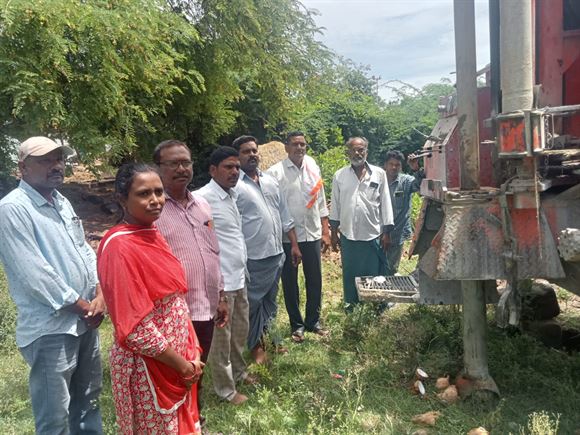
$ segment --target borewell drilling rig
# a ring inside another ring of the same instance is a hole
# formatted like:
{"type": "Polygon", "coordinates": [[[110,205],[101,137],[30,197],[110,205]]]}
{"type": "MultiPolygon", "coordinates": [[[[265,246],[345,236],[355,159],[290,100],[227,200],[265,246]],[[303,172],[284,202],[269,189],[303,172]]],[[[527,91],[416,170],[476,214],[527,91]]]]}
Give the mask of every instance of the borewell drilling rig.
{"type": "Polygon", "coordinates": [[[520,310],[518,281],[536,278],[544,278],[580,295],[580,238],[565,238],[580,229],[580,0],[489,0],[491,64],[482,71],[476,71],[474,0],[454,0],[456,67],[456,95],[441,99],[439,108],[441,116],[423,149],[426,176],[419,190],[424,199],[410,251],[419,256],[417,276],[413,280],[418,286],[415,302],[426,304],[463,304],[464,379],[471,383],[470,391],[499,392],[488,370],[486,343],[486,303],[498,303],[497,314],[499,325],[518,325],[520,310]],[[496,283],[499,279],[505,283],[505,288],[499,296],[496,283]],[[478,84],[478,75],[484,75],[486,85],[478,84]]]}

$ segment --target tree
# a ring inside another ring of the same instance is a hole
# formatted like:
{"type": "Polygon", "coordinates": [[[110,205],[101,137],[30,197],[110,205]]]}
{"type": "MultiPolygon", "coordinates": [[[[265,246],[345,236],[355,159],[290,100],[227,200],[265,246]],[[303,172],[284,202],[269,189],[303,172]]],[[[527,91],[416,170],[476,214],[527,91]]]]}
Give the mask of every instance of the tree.
{"type": "Polygon", "coordinates": [[[370,141],[370,161],[377,161],[385,150],[397,146],[408,152],[421,143],[420,132],[428,134],[437,118],[437,96],[447,93],[439,84],[417,90],[408,87],[399,89],[398,100],[386,104],[379,96],[380,79],[369,75],[369,68],[356,65],[329,51],[316,38],[319,31],[311,12],[298,0],[86,0],[80,3],[72,0],[0,0],[0,155],[6,151],[11,138],[23,139],[33,134],[42,134],[66,140],[77,149],[86,162],[92,163],[97,158],[149,158],[154,144],[171,137],[186,140],[193,152],[197,173],[206,170],[204,160],[216,143],[228,144],[238,134],[251,133],[262,140],[280,137],[289,130],[304,129],[315,153],[322,153],[344,143],[349,136],[364,136],[370,141]]]}
{"type": "Polygon", "coordinates": [[[203,42],[191,57],[196,69],[204,76],[205,90],[194,99],[181,99],[170,116],[172,124],[185,126],[185,134],[190,144],[202,148],[217,141],[228,144],[235,135],[249,132],[263,140],[280,131],[288,124],[289,114],[305,81],[319,70],[321,65],[330,58],[330,52],[315,38],[319,31],[309,10],[296,0],[168,0],[174,10],[188,19],[201,35],[203,42]]]}
{"type": "Polygon", "coordinates": [[[154,118],[164,114],[179,93],[197,94],[204,89],[203,77],[186,63],[187,53],[200,44],[200,38],[196,29],[169,9],[163,0],[108,0],[79,2],[70,0],[0,0],[0,137],[21,139],[34,134],[42,134],[66,140],[88,160],[105,155],[125,155],[135,149],[140,138],[154,129],[154,118]]]}

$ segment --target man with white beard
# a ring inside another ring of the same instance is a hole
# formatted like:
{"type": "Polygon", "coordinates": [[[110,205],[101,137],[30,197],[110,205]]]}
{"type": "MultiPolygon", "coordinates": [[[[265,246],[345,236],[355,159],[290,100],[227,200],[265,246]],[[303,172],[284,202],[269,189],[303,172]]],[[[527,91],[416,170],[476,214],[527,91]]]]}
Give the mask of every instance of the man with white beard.
{"type": "Polygon", "coordinates": [[[347,309],[351,309],[359,301],[355,283],[355,277],[385,275],[387,271],[386,251],[390,244],[390,233],[393,228],[393,213],[386,173],[382,168],[370,164],[366,161],[368,152],[368,141],[361,137],[353,137],[346,142],[347,154],[351,165],[342,168],[334,174],[332,188],[330,218],[332,248],[337,252],[340,245],[343,274],[343,283],[344,299],[347,309]]]}

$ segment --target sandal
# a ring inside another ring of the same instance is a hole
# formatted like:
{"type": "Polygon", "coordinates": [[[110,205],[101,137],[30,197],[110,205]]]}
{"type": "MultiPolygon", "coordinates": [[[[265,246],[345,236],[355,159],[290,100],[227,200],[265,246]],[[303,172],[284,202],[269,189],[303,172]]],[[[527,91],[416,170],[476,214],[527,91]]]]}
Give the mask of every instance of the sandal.
{"type": "Polygon", "coordinates": [[[293,342],[298,343],[302,343],[304,340],[304,334],[302,331],[298,330],[292,332],[291,337],[293,342]]]}

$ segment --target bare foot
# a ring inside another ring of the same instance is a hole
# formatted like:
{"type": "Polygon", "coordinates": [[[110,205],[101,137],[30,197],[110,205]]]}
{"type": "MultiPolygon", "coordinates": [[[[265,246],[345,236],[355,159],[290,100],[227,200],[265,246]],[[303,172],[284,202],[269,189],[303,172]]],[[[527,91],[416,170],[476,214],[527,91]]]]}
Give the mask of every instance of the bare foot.
{"type": "Polygon", "coordinates": [[[252,349],[251,352],[251,356],[253,360],[254,360],[256,364],[265,364],[267,361],[267,356],[266,352],[262,346],[258,345],[252,349]]]}
{"type": "Polygon", "coordinates": [[[245,384],[250,385],[255,385],[259,384],[259,380],[257,376],[252,374],[247,374],[245,378],[244,378],[242,382],[245,384]]]}
{"type": "Polygon", "coordinates": [[[229,403],[233,405],[240,405],[247,401],[248,399],[248,397],[238,392],[236,392],[236,393],[229,403]]]}
{"type": "Polygon", "coordinates": [[[289,349],[286,347],[280,345],[276,345],[275,348],[276,353],[279,354],[285,354],[289,353],[289,349]]]}

